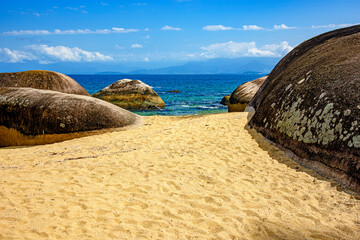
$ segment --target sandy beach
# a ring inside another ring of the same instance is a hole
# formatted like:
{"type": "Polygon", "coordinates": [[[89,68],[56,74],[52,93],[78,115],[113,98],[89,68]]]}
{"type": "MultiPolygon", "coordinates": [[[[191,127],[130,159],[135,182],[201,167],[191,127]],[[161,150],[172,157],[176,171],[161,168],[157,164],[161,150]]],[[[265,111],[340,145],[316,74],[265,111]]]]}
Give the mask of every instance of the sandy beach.
{"type": "Polygon", "coordinates": [[[0,149],[0,239],[283,239],[360,239],[360,199],[332,181],[326,179],[292,161],[281,151],[271,145],[253,130],[246,129],[247,113],[225,113],[200,116],[167,117],[159,116],[144,117],[145,125],[139,128],[85,137],[47,145],[0,149]]]}

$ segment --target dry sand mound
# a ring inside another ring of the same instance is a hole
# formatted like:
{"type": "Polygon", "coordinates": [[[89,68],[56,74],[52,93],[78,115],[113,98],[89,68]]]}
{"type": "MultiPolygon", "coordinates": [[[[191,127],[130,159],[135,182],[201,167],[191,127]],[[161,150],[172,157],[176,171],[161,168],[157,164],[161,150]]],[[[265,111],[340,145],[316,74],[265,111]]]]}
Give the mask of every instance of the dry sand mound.
{"type": "Polygon", "coordinates": [[[92,136],[44,146],[0,149],[0,239],[40,239],[44,238],[59,239],[358,239],[360,231],[360,201],[344,191],[333,181],[327,180],[293,162],[281,151],[271,145],[253,130],[245,130],[247,113],[232,113],[207,116],[177,117],[146,117],[147,123],[144,127],[123,132],[115,132],[92,136]]]}

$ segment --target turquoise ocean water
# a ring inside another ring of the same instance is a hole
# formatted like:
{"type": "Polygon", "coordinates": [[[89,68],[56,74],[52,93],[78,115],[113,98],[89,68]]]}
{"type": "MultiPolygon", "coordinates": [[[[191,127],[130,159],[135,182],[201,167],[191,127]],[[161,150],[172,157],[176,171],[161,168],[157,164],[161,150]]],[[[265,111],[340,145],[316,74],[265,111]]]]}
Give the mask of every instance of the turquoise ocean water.
{"type": "Polygon", "coordinates": [[[245,74],[243,75],[68,75],[73,78],[91,94],[100,90],[118,80],[126,78],[140,80],[149,85],[155,90],[164,101],[166,105],[165,110],[143,111],[136,111],[137,114],[142,115],[194,115],[218,113],[223,112],[227,112],[227,107],[220,104],[221,99],[226,95],[230,94],[240,85],[245,82],[250,81],[262,76],[255,74],[245,74]],[[181,93],[170,93],[174,90],[177,90],[181,93]]]}

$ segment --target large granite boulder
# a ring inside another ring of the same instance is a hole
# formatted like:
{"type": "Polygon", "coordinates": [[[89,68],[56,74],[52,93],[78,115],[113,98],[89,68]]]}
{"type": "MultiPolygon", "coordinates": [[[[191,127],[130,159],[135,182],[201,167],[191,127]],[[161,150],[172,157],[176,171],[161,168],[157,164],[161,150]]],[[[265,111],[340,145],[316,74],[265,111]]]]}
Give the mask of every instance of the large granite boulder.
{"type": "Polygon", "coordinates": [[[82,136],[81,132],[96,130],[122,127],[138,123],[141,119],[139,116],[109,103],[91,97],[72,94],[67,94],[54,91],[29,88],[0,88],[0,146],[23,145],[28,145],[50,143],[77,137],[82,136]]]}
{"type": "Polygon", "coordinates": [[[33,70],[29,71],[20,72],[4,73],[0,73],[0,87],[28,87],[32,88],[48,90],[52,90],[65,93],[76,94],[89,96],[89,93],[73,79],[66,75],[59,73],[50,71],[38,70],[33,70]]]}
{"type": "Polygon", "coordinates": [[[94,94],[92,96],[109,102],[126,109],[135,110],[160,109],[165,107],[165,103],[152,88],[148,85],[139,80],[123,79],[119,80],[94,94]]]}
{"type": "Polygon", "coordinates": [[[228,111],[231,112],[243,112],[255,94],[267,78],[267,76],[263,76],[263,77],[244,83],[235,89],[230,96],[228,106],[228,111]]]}
{"type": "Polygon", "coordinates": [[[229,103],[230,95],[225,95],[227,96],[224,96],[220,102],[220,104],[221,104],[225,106],[227,106],[229,103]]]}
{"type": "Polygon", "coordinates": [[[253,128],[278,145],[295,154],[294,158],[302,164],[315,170],[344,184],[353,190],[360,192],[360,57],[360,25],[340,29],[323,34],[306,41],[295,48],[280,61],[270,74],[267,79],[249,104],[256,111],[249,124],[253,128]]]}

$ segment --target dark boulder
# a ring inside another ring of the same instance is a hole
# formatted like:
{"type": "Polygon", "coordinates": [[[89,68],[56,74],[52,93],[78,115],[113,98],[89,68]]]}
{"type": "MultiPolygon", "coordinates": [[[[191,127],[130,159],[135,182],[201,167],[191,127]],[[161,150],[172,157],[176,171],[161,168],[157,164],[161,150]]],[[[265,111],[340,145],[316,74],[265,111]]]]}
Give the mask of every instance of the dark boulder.
{"type": "Polygon", "coordinates": [[[0,146],[41,144],[55,142],[76,137],[81,136],[80,132],[112,128],[117,128],[135,124],[142,120],[139,116],[109,103],[91,97],[72,94],[67,94],[54,91],[29,88],[0,88],[0,146]]]}
{"type": "Polygon", "coordinates": [[[119,80],[94,94],[92,96],[106,101],[126,109],[135,110],[160,109],[165,107],[165,103],[152,88],[148,85],[139,80],[123,79],[119,80]]]}
{"type": "Polygon", "coordinates": [[[38,89],[51,90],[65,93],[83,95],[89,96],[88,92],[73,79],[66,75],[59,73],[50,71],[38,70],[32,70],[30,71],[19,72],[5,73],[0,73],[0,87],[28,87],[38,89]]]}
{"type": "Polygon", "coordinates": [[[267,78],[267,76],[266,76],[244,83],[234,90],[232,94],[230,96],[228,106],[228,111],[231,112],[243,112],[255,94],[267,78]]]}
{"type": "Polygon", "coordinates": [[[249,124],[253,128],[278,145],[295,154],[294,158],[302,164],[315,170],[344,184],[353,190],[360,192],[360,52],[360,25],[340,29],[323,34],[306,41],[295,48],[278,63],[249,104],[256,111],[249,124]]]}
{"type": "Polygon", "coordinates": [[[226,95],[228,96],[224,96],[220,102],[220,104],[227,106],[229,103],[230,95],[226,95]]]}

